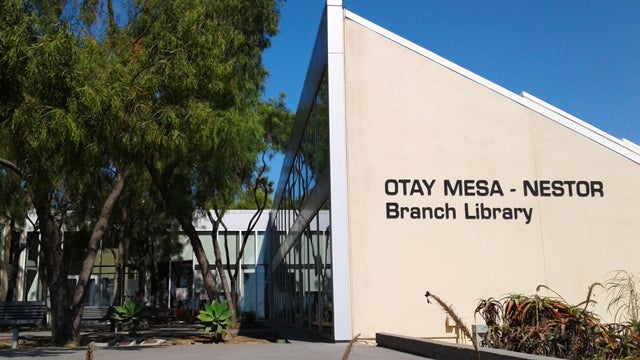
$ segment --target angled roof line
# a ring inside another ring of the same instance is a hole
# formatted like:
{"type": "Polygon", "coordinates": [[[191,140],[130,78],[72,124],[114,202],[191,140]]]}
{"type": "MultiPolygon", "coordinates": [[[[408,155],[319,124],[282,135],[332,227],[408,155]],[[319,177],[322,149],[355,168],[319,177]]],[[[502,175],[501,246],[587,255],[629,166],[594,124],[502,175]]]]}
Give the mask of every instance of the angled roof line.
{"type": "Polygon", "coordinates": [[[633,149],[637,152],[640,153],[640,145],[637,144],[628,139],[624,138],[622,138],[622,142],[628,146],[629,147],[633,149]]]}
{"type": "Polygon", "coordinates": [[[345,9],[345,18],[349,19],[408,49],[417,53],[449,69],[516,102],[568,128],[633,161],[640,164],[640,147],[627,140],[618,139],[602,130],[539,99],[525,92],[519,95],[468,70],[386,29],[345,9]]]}
{"type": "MultiPolygon", "coordinates": [[[[525,99],[529,100],[535,104],[539,105],[561,117],[560,120],[549,115],[548,117],[597,142],[635,161],[640,163],[640,147],[627,140],[619,139],[604,131],[566,112],[526,92],[522,92],[521,96],[525,99]]],[[[542,111],[539,111],[532,106],[528,107],[545,115],[542,111]]]]}

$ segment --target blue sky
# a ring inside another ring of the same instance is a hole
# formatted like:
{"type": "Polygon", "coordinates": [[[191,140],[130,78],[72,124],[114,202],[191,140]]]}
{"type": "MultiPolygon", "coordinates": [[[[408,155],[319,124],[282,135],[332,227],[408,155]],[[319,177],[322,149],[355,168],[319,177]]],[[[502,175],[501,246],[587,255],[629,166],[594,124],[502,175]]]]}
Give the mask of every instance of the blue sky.
{"type": "MultiPolygon", "coordinates": [[[[345,8],[515,93],[527,92],[619,138],[626,138],[640,145],[640,0],[593,0],[498,0],[476,1],[448,0],[342,0],[345,8]]],[[[287,106],[295,112],[306,74],[325,0],[288,0],[281,10],[280,33],[272,39],[272,47],[264,53],[264,62],[271,75],[266,82],[266,96],[274,97],[281,92],[287,93],[287,106]]],[[[278,164],[273,163],[272,177],[279,175],[278,164]]]]}

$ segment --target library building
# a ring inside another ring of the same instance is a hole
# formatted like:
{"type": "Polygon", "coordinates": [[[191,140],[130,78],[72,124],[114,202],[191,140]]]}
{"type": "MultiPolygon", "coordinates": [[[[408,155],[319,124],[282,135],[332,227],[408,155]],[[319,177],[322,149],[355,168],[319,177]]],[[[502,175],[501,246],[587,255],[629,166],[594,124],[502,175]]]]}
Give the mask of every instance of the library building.
{"type": "MultiPolygon", "coordinates": [[[[527,93],[515,94],[343,8],[341,0],[329,0],[320,25],[270,216],[266,235],[273,247],[266,278],[268,317],[345,342],[358,334],[367,339],[380,332],[438,339],[456,339],[455,325],[436,304],[428,304],[424,295],[429,290],[453,306],[468,326],[483,321],[473,313],[480,298],[501,298],[509,293],[535,294],[539,284],[554,290],[540,295],[561,296],[573,305],[585,301],[590,284],[604,281],[613,270],[639,273],[638,249],[640,242],[640,146],[619,139],[527,93]]],[[[606,293],[596,288],[593,310],[607,320],[606,293]]]]}
{"type": "MultiPolygon", "coordinates": [[[[619,139],[527,93],[516,94],[453,63],[343,8],[341,0],[327,0],[296,114],[296,119],[270,212],[262,214],[252,231],[245,228],[255,212],[251,210],[228,211],[216,236],[223,249],[223,265],[236,264],[241,244],[245,243],[237,284],[238,312],[260,319],[282,323],[338,341],[374,337],[378,332],[451,341],[464,341],[457,326],[437,304],[427,304],[426,291],[444,299],[469,326],[485,324],[473,313],[480,299],[499,298],[514,293],[533,295],[541,284],[540,296],[560,296],[573,305],[585,301],[590,284],[603,283],[614,270],[640,273],[640,146],[619,139]]],[[[101,244],[89,284],[85,307],[106,307],[117,297],[130,298],[141,295],[150,306],[175,310],[177,316],[193,317],[207,299],[203,294],[203,281],[188,238],[183,234],[167,248],[158,242],[139,255],[139,267],[131,266],[126,274],[116,273],[116,248],[101,244]],[[116,280],[124,290],[116,295],[116,280]]],[[[36,241],[21,254],[16,300],[45,300],[47,295],[41,280],[41,255],[36,241]]],[[[71,274],[79,274],[88,233],[63,232],[65,257],[71,274]]],[[[195,223],[211,263],[214,258],[212,226],[204,216],[195,223]]],[[[605,290],[596,287],[591,310],[611,322],[605,290]]],[[[6,270],[0,269],[0,295],[8,286],[6,270]]],[[[9,228],[0,226],[0,243],[9,241],[9,228]]],[[[76,285],[78,275],[69,275],[69,285],[76,285]]],[[[0,257],[8,263],[8,255],[0,248],[0,257]]],[[[28,225],[22,236],[35,231],[28,225]]]]}

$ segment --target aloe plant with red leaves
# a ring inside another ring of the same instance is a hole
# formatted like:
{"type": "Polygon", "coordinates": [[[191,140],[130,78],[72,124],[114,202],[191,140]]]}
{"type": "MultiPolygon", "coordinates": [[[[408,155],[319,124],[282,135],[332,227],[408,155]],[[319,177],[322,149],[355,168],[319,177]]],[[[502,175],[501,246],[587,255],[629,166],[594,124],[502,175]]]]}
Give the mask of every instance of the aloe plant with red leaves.
{"type": "MultiPolygon", "coordinates": [[[[483,318],[488,326],[488,332],[485,337],[484,346],[526,353],[572,359],[590,359],[635,358],[640,356],[640,339],[636,330],[629,324],[603,324],[601,319],[594,313],[588,310],[588,305],[594,302],[591,298],[596,283],[590,286],[586,301],[572,306],[556,293],[557,297],[515,294],[508,295],[499,300],[492,298],[480,300],[474,312],[483,318]]],[[[537,289],[545,288],[552,292],[548,287],[541,286],[537,289]]]]}

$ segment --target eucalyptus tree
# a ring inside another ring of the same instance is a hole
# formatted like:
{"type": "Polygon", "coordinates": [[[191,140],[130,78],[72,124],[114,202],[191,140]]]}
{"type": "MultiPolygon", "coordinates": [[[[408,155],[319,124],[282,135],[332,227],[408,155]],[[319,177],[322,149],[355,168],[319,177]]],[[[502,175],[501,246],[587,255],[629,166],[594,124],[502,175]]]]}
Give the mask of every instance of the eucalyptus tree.
{"type": "Polygon", "coordinates": [[[180,226],[175,219],[164,211],[165,206],[152,185],[147,174],[141,173],[131,177],[116,209],[119,216],[114,219],[105,243],[110,250],[116,260],[116,276],[114,277],[112,305],[122,305],[124,300],[124,282],[126,270],[138,272],[138,289],[144,289],[145,297],[151,306],[162,306],[162,299],[166,299],[169,290],[162,281],[159,270],[161,262],[167,263],[177,256],[182,255],[184,245],[179,239],[180,226]]]}
{"type": "MultiPolygon", "coordinates": [[[[222,280],[229,279],[229,284],[223,284],[225,295],[231,309],[236,312],[238,308],[238,278],[242,274],[241,267],[247,243],[251,237],[254,229],[265,209],[270,208],[272,203],[273,184],[265,174],[270,170],[268,163],[277,153],[282,153],[289,137],[294,118],[285,105],[285,95],[281,94],[278,99],[270,99],[266,102],[261,103],[258,110],[267,134],[262,152],[256,165],[253,175],[249,181],[244,182],[240,191],[236,193],[232,203],[228,205],[228,209],[241,209],[254,211],[242,233],[235,258],[235,263],[231,263],[226,225],[223,221],[223,217],[226,207],[219,208],[221,204],[217,203],[212,204],[213,212],[206,213],[212,225],[212,236],[214,243],[214,250],[216,254],[216,265],[218,272],[222,274],[226,269],[227,277],[222,280]],[[224,229],[223,241],[225,248],[225,267],[222,266],[221,252],[218,248],[217,234],[220,227],[224,229]]],[[[234,313],[233,322],[238,321],[234,313]]]]}
{"type": "MultiPolygon", "coordinates": [[[[83,30],[74,19],[73,8],[63,1],[30,1],[8,0],[0,3],[0,75],[2,89],[0,99],[0,135],[3,139],[0,156],[3,171],[20,178],[20,189],[27,193],[31,208],[35,211],[45,265],[43,275],[46,279],[51,301],[53,341],[56,345],[78,340],[80,319],[88,282],[99,242],[107,227],[114,206],[124,187],[129,171],[118,164],[121,159],[111,146],[116,143],[105,131],[119,115],[109,94],[111,87],[105,85],[106,64],[113,62],[101,44],[83,30]],[[60,232],[65,223],[81,224],[88,220],[77,218],[84,213],[81,208],[94,206],[96,217],[90,220],[93,225],[78,285],[74,290],[68,287],[67,270],[63,261],[63,240],[60,232]]],[[[85,7],[80,13],[85,14],[95,10],[85,7]]]]}
{"type": "Polygon", "coordinates": [[[106,232],[119,199],[131,174],[146,169],[168,212],[178,221],[192,243],[210,298],[217,298],[217,286],[193,222],[194,214],[212,204],[228,204],[254,171],[257,154],[267,148],[277,119],[265,117],[260,100],[266,72],[261,61],[261,52],[269,46],[269,37],[276,34],[280,3],[275,0],[231,0],[209,1],[185,0],[122,0],[115,8],[112,0],[7,0],[0,3],[0,135],[4,142],[0,150],[0,167],[18,177],[37,216],[45,263],[45,273],[51,299],[53,340],[56,345],[78,340],[84,298],[100,241],[106,232]],[[82,225],[93,224],[77,287],[68,289],[62,254],[62,224],[82,225]]]}
{"type": "MultiPolygon", "coordinates": [[[[0,244],[2,255],[0,262],[0,300],[7,301],[11,301],[16,300],[17,281],[19,265],[19,257],[28,244],[22,239],[22,230],[26,226],[27,213],[29,209],[29,202],[27,194],[21,184],[21,179],[12,172],[0,167],[0,244]],[[4,239],[2,233],[6,233],[4,239]]],[[[1,142],[0,148],[7,143],[1,142]]]]}
{"type": "Polygon", "coordinates": [[[143,70],[138,74],[139,81],[152,89],[146,110],[149,115],[144,122],[146,144],[144,158],[147,168],[170,213],[175,217],[190,240],[210,299],[218,299],[218,288],[201,241],[193,224],[194,214],[206,212],[210,207],[223,208],[228,206],[242,186],[252,178],[259,153],[267,148],[270,127],[260,108],[263,83],[267,74],[262,64],[261,53],[269,44],[269,37],[276,34],[279,14],[276,0],[222,0],[214,2],[189,1],[167,2],[148,2],[140,9],[145,21],[138,21],[134,29],[140,50],[137,60],[143,70]]]}

